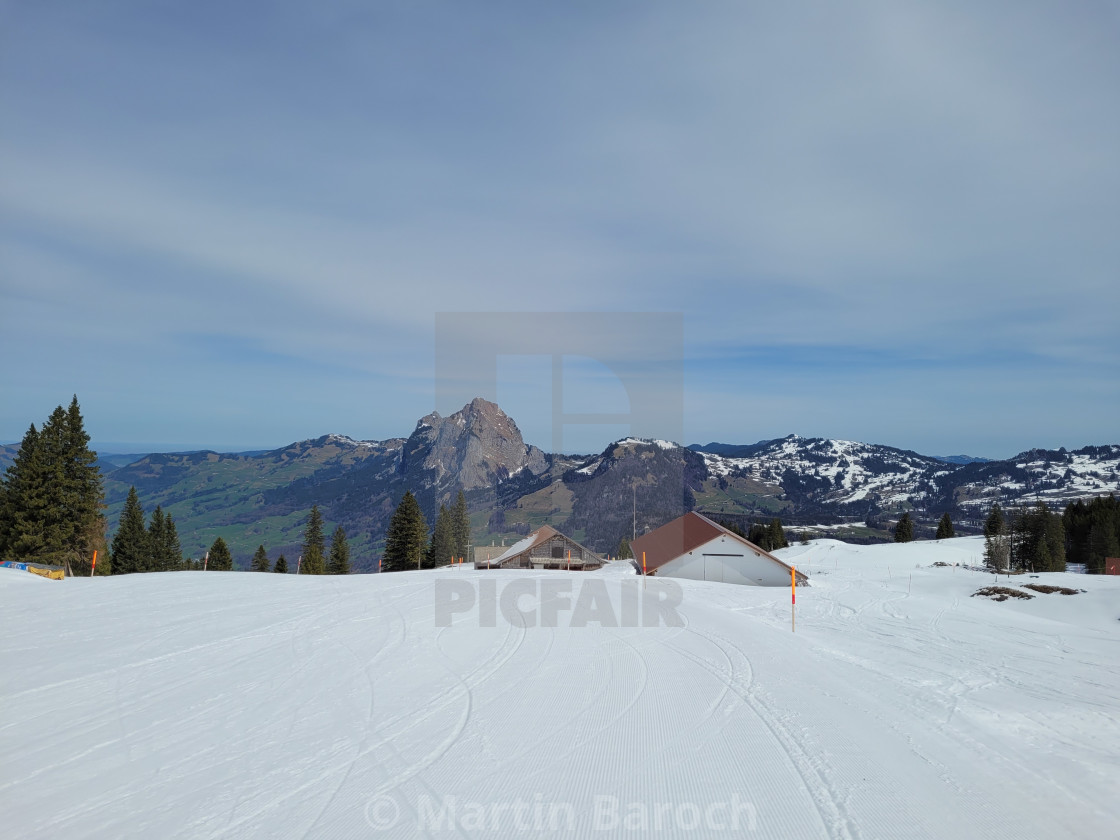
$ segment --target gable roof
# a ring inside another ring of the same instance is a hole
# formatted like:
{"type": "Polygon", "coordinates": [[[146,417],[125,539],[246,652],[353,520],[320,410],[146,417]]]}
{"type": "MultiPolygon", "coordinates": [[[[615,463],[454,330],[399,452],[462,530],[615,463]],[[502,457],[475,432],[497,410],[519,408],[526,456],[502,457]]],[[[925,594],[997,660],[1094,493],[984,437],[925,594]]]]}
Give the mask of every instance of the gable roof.
{"type": "Polygon", "coordinates": [[[486,561],[488,566],[496,566],[517,556],[521,555],[537,546],[547,542],[555,537],[559,537],[574,546],[579,548],[586,556],[598,558],[597,554],[549,525],[543,525],[531,534],[511,546],[499,556],[486,561]]]}
{"type": "Polygon", "coordinates": [[[548,525],[544,525],[526,537],[515,543],[499,556],[488,561],[492,565],[499,565],[506,560],[521,554],[546,541],[560,532],[548,525]]]}
{"type": "MultiPolygon", "coordinates": [[[[757,555],[765,558],[791,571],[792,567],[757,545],[702,515],[692,511],[636,539],[631,546],[635,561],[640,566],[644,552],[647,573],[652,574],[660,567],[720,536],[726,536],[748,547],[757,555]]],[[[798,571],[798,580],[808,581],[807,576],[798,571]]]]}

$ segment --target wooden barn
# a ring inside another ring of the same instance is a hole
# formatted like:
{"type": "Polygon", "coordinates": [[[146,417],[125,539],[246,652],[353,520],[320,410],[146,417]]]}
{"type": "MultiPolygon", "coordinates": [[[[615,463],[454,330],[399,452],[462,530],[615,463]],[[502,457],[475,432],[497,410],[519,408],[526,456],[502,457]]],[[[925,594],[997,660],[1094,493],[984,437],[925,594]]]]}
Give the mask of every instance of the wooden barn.
{"type": "Polygon", "coordinates": [[[550,526],[545,525],[511,546],[493,560],[476,557],[475,565],[476,569],[514,568],[591,570],[600,568],[604,562],[601,557],[550,526]]]}
{"type": "MultiPolygon", "coordinates": [[[[698,513],[690,512],[636,539],[631,546],[636,565],[641,569],[644,552],[646,573],[652,575],[758,586],[790,586],[792,568],[760,547],[698,513]]],[[[808,584],[807,575],[797,572],[798,585],[808,584]]]]}

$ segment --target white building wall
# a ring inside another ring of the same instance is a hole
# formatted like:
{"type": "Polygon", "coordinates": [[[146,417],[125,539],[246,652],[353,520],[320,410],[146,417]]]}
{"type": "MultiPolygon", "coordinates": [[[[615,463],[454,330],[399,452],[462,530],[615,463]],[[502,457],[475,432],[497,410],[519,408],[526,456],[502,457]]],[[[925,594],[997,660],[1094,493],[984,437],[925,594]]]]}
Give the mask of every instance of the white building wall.
{"type": "Polygon", "coordinates": [[[661,566],[655,574],[662,576],[760,586],[788,586],[790,582],[790,570],[757,553],[739,541],[725,535],[720,535],[707,543],[661,566]]]}

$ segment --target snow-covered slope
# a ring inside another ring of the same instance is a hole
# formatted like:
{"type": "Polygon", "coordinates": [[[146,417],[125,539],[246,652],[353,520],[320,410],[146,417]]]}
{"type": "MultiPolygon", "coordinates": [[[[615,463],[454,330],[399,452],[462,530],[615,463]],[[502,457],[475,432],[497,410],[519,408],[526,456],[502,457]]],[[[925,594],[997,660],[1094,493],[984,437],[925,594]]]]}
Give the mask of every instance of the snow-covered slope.
{"type": "MultiPolygon", "coordinates": [[[[51,838],[725,836],[776,838],[1096,838],[1112,836],[1120,822],[1120,722],[1120,579],[1051,574],[1039,579],[1089,590],[1000,603],[970,595],[992,576],[932,562],[978,563],[981,541],[967,539],[858,548],[829,540],[783,550],[783,558],[811,574],[812,586],[797,591],[797,632],[790,632],[790,591],[680,581],[679,626],[574,626],[559,600],[557,627],[502,618],[480,628],[480,608],[454,614],[451,626],[436,626],[438,592],[572,585],[574,601],[589,587],[609,593],[612,615],[625,624],[625,599],[660,582],[636,580],[625,563],[595,573],[438,571],[336,578],[240,573],[176,573],[56,582],[0,569],[0,705],[0,804],[6,836],[51,838]]],[[[537,599],[525,595],[519,607],[532,612],[537,599]]]]}

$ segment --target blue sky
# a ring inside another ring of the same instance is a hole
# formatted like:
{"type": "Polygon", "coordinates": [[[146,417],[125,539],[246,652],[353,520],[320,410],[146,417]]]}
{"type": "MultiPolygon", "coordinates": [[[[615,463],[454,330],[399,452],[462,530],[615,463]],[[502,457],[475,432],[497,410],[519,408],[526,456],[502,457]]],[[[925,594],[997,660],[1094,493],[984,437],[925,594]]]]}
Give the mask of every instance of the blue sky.
{"type": "MultiPolygon", "coordinates": [[[[266,448],[333,431],[370,439],[406,434],[435,404],[435,313],[680,312],[683,332],[683,438],[745,442],[793,433],[880,442],[930,453],[1006,456],[1027,448],[1117,442],[1120,390],[1120,5],[1115,2],[806,3],[78,2],[0,2],[0,437],[12,441],[76,392],[95,440],[157,447],[266,448]]],[[[551,445],[538,364],[514,358],[499,364],[501,400],[532,442],[551,445]]],[[[587,362],[566,367],[565,393],[582,404],[619,404],[618,388],[587,362]]],[[[624,429],[568,429],[565,449],[593,450],[624,429]]],[[[463,352],[478,339],[463,316],[463,352]]]]}

